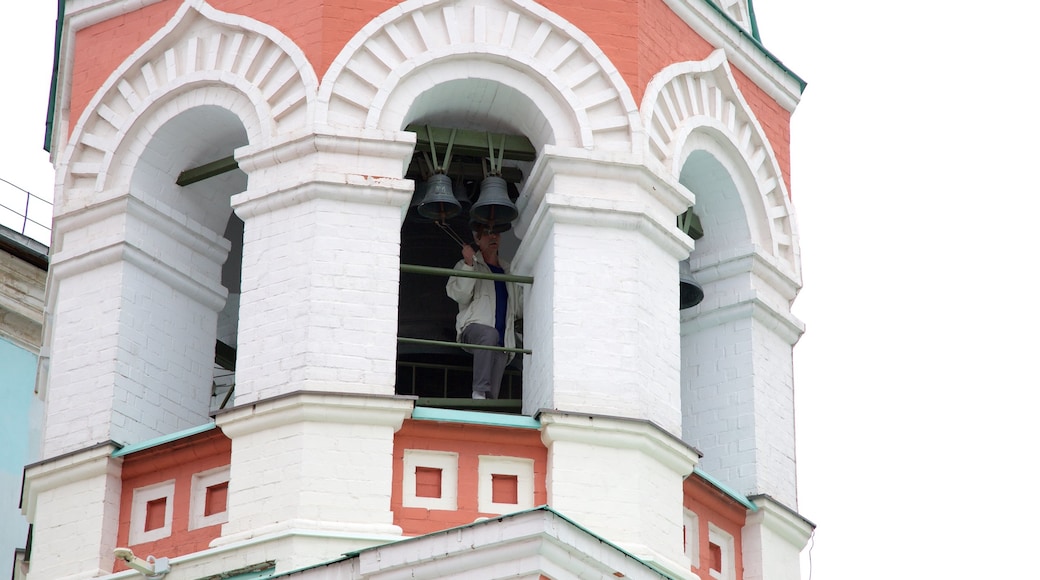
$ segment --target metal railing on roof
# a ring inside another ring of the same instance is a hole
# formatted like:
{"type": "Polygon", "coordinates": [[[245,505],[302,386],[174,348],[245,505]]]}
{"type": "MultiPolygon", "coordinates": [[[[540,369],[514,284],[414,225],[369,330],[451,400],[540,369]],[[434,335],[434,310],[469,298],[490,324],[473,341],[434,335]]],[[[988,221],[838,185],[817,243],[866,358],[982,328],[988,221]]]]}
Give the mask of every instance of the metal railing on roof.
{"type": "Polygon", "coordinates": [[[49,201],[26,190],[0,177],[0,224],[8,228],[45,245],[50,246],[51,228],[50,224],[53,213],[53,204],[49,201]]]}

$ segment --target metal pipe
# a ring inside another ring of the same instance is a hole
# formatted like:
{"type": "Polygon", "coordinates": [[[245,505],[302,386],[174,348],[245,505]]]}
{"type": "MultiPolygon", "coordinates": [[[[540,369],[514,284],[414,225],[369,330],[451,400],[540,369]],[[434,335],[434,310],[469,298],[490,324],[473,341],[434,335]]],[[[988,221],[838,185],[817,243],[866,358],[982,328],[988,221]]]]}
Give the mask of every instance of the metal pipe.
{"type": "Polygon", "coordinates": [[[428,339],[422,339],[402,337],[398,337],[398,342],[405,344],[414,344],[455,347],[470,349],[488,350],[502,352],[508,352],[526,354],[532,354],[531,349],[490,346],[443,341],[428,339]]]}
{"type": "Polygon", "coordinates": [[[533,277],[509,274],[499,274],[474,271],[465,271],[446,268],[419,265],[401,264],[400,268],[402,272],[407,273],[447,276],[454,276],[521,283],[526,284],[533,284],[534,280],[533,277]]]}

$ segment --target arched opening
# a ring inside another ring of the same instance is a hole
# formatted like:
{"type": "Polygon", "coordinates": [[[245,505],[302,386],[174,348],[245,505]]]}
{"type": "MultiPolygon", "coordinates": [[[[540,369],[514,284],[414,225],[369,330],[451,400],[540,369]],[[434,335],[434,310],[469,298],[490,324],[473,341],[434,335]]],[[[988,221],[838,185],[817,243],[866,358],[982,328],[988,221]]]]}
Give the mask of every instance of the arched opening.
{"type": "Polygon", "coordinates": [[[170,251],[225,252],[224,248],[197,248],[192,245],[207,244],[206,239],[223,238],[229,248],[219,272],[211,274],[228,294],[223,306],[212,321],[209,316],[190,311],[179,302],[171,301],[165,306],[167,319],[175,321],[184,316],[193,316],[192,323],[200,325],[199,335],[190,337],[210,346],[198,345],[198,349],[212,348],[206,370],[196,373],[205,380],[203,384],[184,384],[181,388],[192,391],[185,399],[194,401],[204,396],[207,413],[233,404],[235,357],[237,341],[243,235],[243,222],[234,213],[230,204],[231,196],[246,189],[247,177],[233,162],[233,150],[249,143],[247,133],[240,119],[225,108],[212,105],[203,105],[186,110],[167,121],[156,131],[142,152],[131,176],[131,192],[166,212],[174,220],[183,219],[189,231],[200,226],[204,235],[170,251]],[[194,392],[200,389],[204,391],[203,396],[194,392]]]}
{"type": "MultiPolygon", "coordinates": [[[[461,244],[473,242],[471,206],[481,202],[481,182],[490,173],[499,173],[506,181],[509,200],[515,203],[536,157],[535,147],[512,121],[509,112],[538,110],[521,92],[496,82],[470,80],[447,81],[425,92],[414,100],[405,129],[417,133],[417,145],[405,175],[417,185],[401,229],[401,262],[403,267],[414,266],[450,269],[461,259],[461,244]],[[426,193],[426,184],[432,172],[447,162],[446,171],[461,209],[459,214],[442,222],[419,215],[418,207],[426,193]],[[451,160],[445,160],[451,143],[451,160]]],[[[453,344],[457,339],[456,319],[460,306],[446,294],[447,275],[439,273],[403,271],[400,278],[399,337],[438,342],[421,344],[403,341],[398,344],[396,393],[418,396],[420,405],[520,413],[522,402],[522,353],[515,353],[506,368],[498,400],[471,400],[473,355],[453,344]]],[[[521,242],[511,224],[502,224],[500,256],[510,263],[521,242]]],[[[516,347],[523,350],[522,321],[517,326],[516,347]]],[[[530,115],[524,115],[524,122],[529,125],[530,115]]]]}
{"type": "Polygon", "coordinates": [[[691,152],[684,163],[679,179],[682,184],[695,193],[696,197],[695,213],[699,216],[704,235],[697,240],[692,256],[698,258],[714,255],[725,250],[751,244],[751,235],[738,187],[734,181],[732,172],[724,166],[716,155],[706,150],[702,149],[691,152]]]}

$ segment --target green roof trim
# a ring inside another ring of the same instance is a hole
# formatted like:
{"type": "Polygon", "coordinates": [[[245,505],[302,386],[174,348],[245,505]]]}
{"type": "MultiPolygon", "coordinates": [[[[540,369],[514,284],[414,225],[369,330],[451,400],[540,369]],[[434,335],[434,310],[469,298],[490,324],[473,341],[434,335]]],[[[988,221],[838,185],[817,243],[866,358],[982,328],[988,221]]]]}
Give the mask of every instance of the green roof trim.
{"type": "Polygon", "coordinates": [[[126,446],[112,453],[111,457],[121,457],[168,443],[202,433],[210,430],[216,428],[216,423],[209,423],[203,425],[186,429],[181,431],[142,442],[126,446]]]}
{"type": "Polygon", "coordinates": [[[759,509],[756,505],[744,496],[736,492],[712,476],[704,472],[698,468],[694,468],[694,474],[718,489],[722,492],[748,509],[753,512],[759,509]]]}
{"type": "Polygon", "coordinates": [[[58,2],[52,63],[52,71],[49,94],[43,149],[49,153],[51,149],[50,145],[54,129],[54,120],[57,105],[56,100],[59,64],[60,62],[61,40],[63,32],[66,0],[59,0],[58,2]]]}
{"type": "Polygon", "coordinates": [[[804,92],[807,82],[785,65],[775,55],[765,48],[761,41],[757,22],[751,0],[748,3],[750,24],[753,30],[749,33],[735,21],[713,0],[707,0],[706,4],[716,11],[721,17],[732,24],[740,36],[745,37],[757,47],[762,53],[766,57],[780,68],[789,76],[797,82],[801,92],[804,92]]]}
{"type": "Polygon", "coordinates": [[[748,4],[748,9],[749,17],[751,28],[752,36],[761,43],[761,40],[758,28],[757,21],[753,4],[753,0],[747,0],[748,4]]]}
{"type": "Polygon", "coordinates": [[[491,426],[533,429],[541,429],[541,422],[528,416],[445,409],[418,406],[413,409],[412,418],[418,420],[423,420],[458,423],[485,425],[491,426]]]}

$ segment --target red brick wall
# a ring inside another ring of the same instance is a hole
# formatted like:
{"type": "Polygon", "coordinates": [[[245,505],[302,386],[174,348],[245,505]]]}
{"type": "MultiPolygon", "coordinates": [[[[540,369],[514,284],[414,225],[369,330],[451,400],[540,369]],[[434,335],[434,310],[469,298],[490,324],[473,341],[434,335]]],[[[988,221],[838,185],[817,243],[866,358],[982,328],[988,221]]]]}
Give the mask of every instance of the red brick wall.
{"type": "Polygon", "coordinates": [[[732,536],[734,541],[735,580],[743,580],[741,531],[746,521],[746,508],[696,475],[692,475],[684,481],[684,507],[698,515],[698,527],[697,536],[699,544],[700,565],[690,568],[703,578],[709,578],[711,553],[709,549],[708,526],[709,522],[732,536]]]}
{"type": "MultiPolygon", "coordinates": [[[[207,549],[211,541],[220,535],[220,524],[193,530],[188,530],[191,483],[194,474],[230,464],[231,442],[219,429],[212,429],[203,433],[128,455],[124,458],[122,470],[122,488],[117,546],[127,547],[129,543],[130,517],[134,489],[174,479],[175,485],[171,536],[159,540],[141,543],[131,547],[137,556],[173,557],[207,549]]],[[[116,560],[116,571],[128,569],[122,560],[116,560]]]]}
{"type": "Polygon", "coordinates": [[[499,515],[478,512],[478,456],[493,455],[534,459],[534,506],[543,505],[547,502],[545,482],[547,470],[547,451],[541,441],[540,432],[536,430],[426,421],[406,420],[395,436],[393,466],[393,489],[390,504],[394,514],[394,524],[402,528],[406,536],[420,535],[470,523],[480,516],[492,517],[499,515]],[[403,462],[405,449],[446,451],[458,453],[458,477],[457,510],[451,511],[402,506],[403,462]]]}
{"type": "MultiPolygon", "coordinates": [[[[714,48],[695,33],[660,0],[542,0],[545,6],[581,28],[612,61],[624,79],[638,104],[650,79],[665,67],[676,62],[703,60],[714,48]]],[[[222,11],[242,14],[274,26],[300,46],[320,79],[346,43],[370,20],[399,2],[392,0],[298,0],[291,2],[272,0],[213,0],[210,4],[222,11]]],[[[76,34],[76,56],[73,62],[69,127],[74,126],[90,99],[115,68],[171,18],[180,4],[175,0],[166,0],[83,29],[76,34]]],[[[789,114],[738,70],[734,69],[738,85],[764,128],[778,158],[784,178],[790,189],[789,114]]]]}

